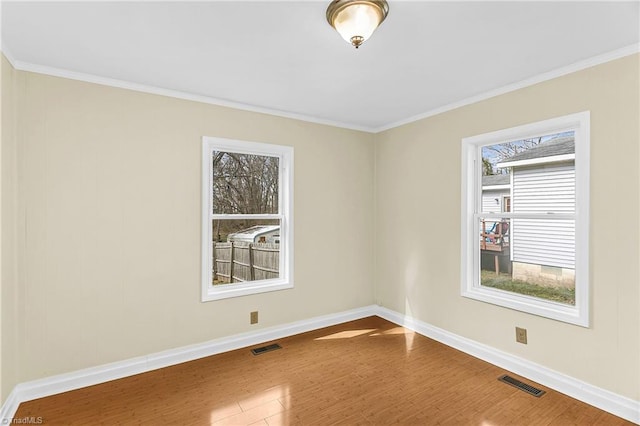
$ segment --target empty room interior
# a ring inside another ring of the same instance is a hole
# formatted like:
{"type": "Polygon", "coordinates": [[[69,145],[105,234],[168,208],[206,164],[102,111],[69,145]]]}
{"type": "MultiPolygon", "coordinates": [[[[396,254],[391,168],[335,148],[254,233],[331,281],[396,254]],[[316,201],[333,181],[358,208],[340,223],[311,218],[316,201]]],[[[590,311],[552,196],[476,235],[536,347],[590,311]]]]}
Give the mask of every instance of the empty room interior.
{"type": "Polygon", "coordinates": [[[1,2],[0,299],[0,421],[4,424],[286,425],[290,424],[605,425],[640,424],[640,2],[536,2],[329,0],[322,1],[98,2],[1,2]]]}

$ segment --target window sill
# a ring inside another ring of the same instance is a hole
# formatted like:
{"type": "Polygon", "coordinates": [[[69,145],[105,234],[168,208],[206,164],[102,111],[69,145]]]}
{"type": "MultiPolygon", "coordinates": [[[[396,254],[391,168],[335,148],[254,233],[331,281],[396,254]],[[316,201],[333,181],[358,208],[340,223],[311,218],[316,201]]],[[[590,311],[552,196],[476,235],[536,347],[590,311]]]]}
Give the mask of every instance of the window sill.
{"type": "Polygon", "coordinates": [[[223,284],[215,286],[209,286],[206,291],[202,293],[202,302],[212,301],[244,296],[282,290],[293,288],[293,282],[282,280],[266,280],[262,281],[240,284],[236,283],[232,284],[223,284]]]}
{"type": "Polygon", "coordinates": [[[524,295],[519,295],[501,290],[481,287],[473,287],[463,289],[462,296],[472,299],[543,317],[588,328],[589,324],[588,317],[581,315],[577,303],[576,306],[572,306],[554,302],[542,300],[538,298],[524,295]]]}

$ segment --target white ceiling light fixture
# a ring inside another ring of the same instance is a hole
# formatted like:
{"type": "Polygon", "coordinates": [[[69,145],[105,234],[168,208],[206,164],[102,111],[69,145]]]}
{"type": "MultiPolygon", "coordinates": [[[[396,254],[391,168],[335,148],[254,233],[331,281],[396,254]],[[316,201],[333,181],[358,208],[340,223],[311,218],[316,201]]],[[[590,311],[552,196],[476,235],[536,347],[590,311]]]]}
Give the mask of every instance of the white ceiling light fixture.
{"type": "Polygon", "coordinates": [[[326,13],[327,20],[332,27],[334,27],[344,40],[350,43],[356,48],[369,38],[376,29],[385,19],[388,13],[389,8],[386,0],[334,0],[328,7],[326,13]]]}

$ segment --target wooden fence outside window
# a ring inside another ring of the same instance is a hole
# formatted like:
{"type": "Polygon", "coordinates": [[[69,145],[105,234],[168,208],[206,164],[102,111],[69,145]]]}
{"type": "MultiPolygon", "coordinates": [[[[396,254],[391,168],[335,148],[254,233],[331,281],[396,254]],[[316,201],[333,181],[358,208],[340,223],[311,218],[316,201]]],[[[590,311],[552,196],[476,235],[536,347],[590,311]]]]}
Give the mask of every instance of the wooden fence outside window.
{"type": "Polygon", "coordinates": [[[213,285],[220,284],[272,279],[279,277],[279,265],[280,245],[272,243],[221,242],[213,242],[213,285]]]}

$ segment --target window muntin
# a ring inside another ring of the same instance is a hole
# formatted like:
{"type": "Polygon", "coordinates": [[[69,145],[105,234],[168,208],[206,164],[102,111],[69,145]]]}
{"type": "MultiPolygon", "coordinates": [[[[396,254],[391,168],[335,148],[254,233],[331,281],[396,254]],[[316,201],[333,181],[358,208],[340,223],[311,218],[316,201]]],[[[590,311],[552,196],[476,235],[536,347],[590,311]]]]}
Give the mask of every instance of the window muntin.
{"type": "Polygon", "coordinates": [[[503,205],[502,203],[503,212],[511,212],[511,197],[509,196],[504,196],[503,199],[503,205]]]}
{"type": "Polygon", "coordinates": [[[202,301],[212,300],[283,289],[292,287],[292,180],[293,149],[283,146],[205,137],[203,141],[203,250],[202,301]]]}
{"type": "Polygon", "coordinates": [[[588,206],[589,112],[463,139],[463,188],[462,295],[468,297],[523,311],[588,327],[588,206]]]}

